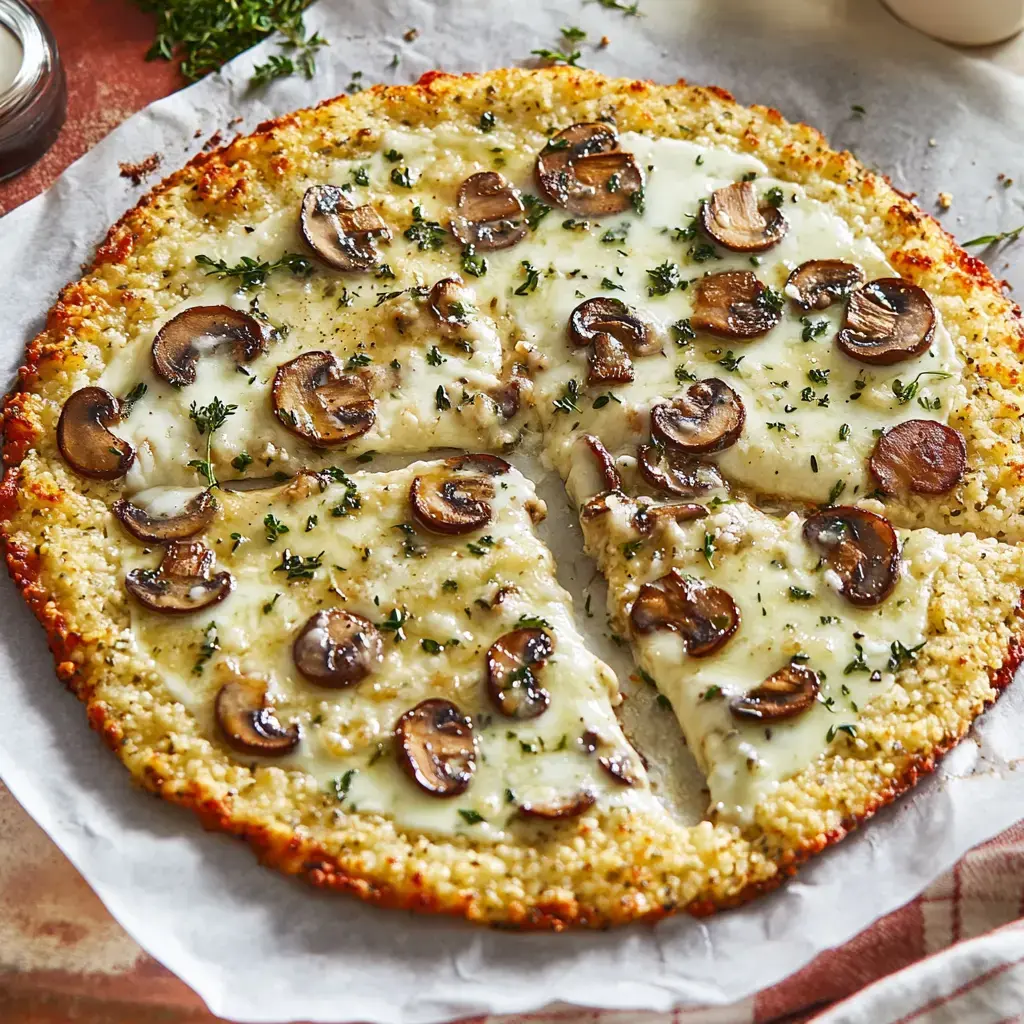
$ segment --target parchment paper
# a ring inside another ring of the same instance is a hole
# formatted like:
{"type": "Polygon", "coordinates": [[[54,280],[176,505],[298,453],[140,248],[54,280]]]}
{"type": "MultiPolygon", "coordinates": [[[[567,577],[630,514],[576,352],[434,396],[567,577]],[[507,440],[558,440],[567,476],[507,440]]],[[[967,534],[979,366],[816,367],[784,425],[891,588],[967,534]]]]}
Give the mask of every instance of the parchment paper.
{"type": "MultiPolygon", "coordinates": [[[[11,589],[4,590],[0,626],[0,694],[6,726],[0,733],[0,774],[14,794],[70,858],[121,924],[147,951],[190,984],[217,1014],[244,1021],[440,1022],[471,1013],[525,1011],[559,1000],[587,1006],[657,1009],[738,1000],[792,972],[912,897],[970,847],[1002,830],[1024,813],[1024,772],[1013,768],[1024,755],[1024,688],[1018,682],[934,777],[770,898],[703,922],[684,918],[602,934],[519,936],[377,910],[344,898],[319,895],[260,867],[237,841],[203,833],[189,816],[133,789],[125,772],[86,728],[81,706],[56,683],[41,631],[11,589]]],[[[117,163],[162,153],[166,172],[183,162],[214,129],[244,130],[266,117],[342,92],[359,69],[364,81],[411,81],[427,69],[479,70],[528,60],[531,48],[559,46],[559,26],[573,24],[611,42],[603,51],[584,44],[583,62],[603,71],[670,82],[680,76],[728,87],[743,101],[773,104],[789,118],[807,120],[932,205],[940,188],[955,194],[947,221],[962,238],[991,233],[1024,223],[1023,190],[1000,188],[997,173],[1024,180],[1024,81],[965,59],[904,29],[871,0],[789,2],[642,0],[643,19],[575,0],[321,0],[307,21],[331,40],[314,81],[286,80],[255,96],[245,86],[251,66],[272,49],[268,44],[236,60],[230,69],[141,112],[77,163],[44,195],[0,221],[0,308],[5,329],[0,354],[5,379],[12,374],[59,286],[75,276],[108,225],[142,193],[118,177],[117,163]],[[410,44],[401,37],[412,26],[420,33],[410,44]]],[[[562,547],[564,581],[580,597],[594,574],[573,537],[562,547]]],[[[997,257],[994,267],[1024,285],[1024,276],[997,257]]]]}

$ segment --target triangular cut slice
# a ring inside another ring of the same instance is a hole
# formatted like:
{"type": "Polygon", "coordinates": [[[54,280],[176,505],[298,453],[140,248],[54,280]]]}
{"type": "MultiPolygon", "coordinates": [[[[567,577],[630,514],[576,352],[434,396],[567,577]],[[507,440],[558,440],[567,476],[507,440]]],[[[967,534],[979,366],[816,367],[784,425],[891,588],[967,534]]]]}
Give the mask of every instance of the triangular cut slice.
{"type": "Polygon", "coordinates": [[[742,503],[652,505],[613,490],[593,497],[580,510],[586,545],[607,578],[612,625],[630,641],[638,666],[670,701],[688,743],[708,780],[711,819],[754,828],[762,847],[773,853],[821,848],[908,786],[960,737],[1006,682],[1020,657],[1016,640],[1024,575],[1024,551],[993,541],[940,535],[929,530],[895,531],[877,510],[840,506],[775,518],[742,503]]]}

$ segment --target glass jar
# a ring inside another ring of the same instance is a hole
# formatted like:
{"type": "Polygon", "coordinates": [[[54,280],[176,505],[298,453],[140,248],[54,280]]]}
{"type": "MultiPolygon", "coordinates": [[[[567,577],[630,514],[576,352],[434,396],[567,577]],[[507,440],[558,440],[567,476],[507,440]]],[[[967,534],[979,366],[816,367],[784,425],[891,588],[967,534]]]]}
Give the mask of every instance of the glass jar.
{"type": "Polygon", "coordinates": [[[64,122],[66,111],[66,89],[64,72],[52,33],[37,13],[22,0],[0,0],[0,181],[10,177],[32,164],[46,152],[55,140],[64,122]]]}

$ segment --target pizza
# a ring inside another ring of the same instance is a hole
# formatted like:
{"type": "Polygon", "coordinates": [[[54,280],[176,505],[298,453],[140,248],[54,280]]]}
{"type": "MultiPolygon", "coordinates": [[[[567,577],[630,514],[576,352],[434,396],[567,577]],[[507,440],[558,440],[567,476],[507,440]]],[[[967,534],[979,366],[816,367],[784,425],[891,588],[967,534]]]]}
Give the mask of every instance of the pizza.
{"type": "Polygon", "coordinates": [[[426,76],[413,87],[378,87],[270,122],[171,175],[112,228],[83,277],[63,290],[5,402],[0,520],[10,575],[47,632],[59,676],[87,706],[89,721],[141,785],[248,842],[266,865],[369,901],[521,928],[593,927],[731,907],[773,887],[926,774],[1007,684],[1018,664],[1024,528],[1020,316],[987,269],[885,179],[768,108],[739,106],[724,90],[615,80],[574,68],[426,76]],[[525,453],[557,473],[578,516],[583,546],[608,585],[608,625],[704,773],[707,812],[684,821],[663,797],[657,745],[639,744],[616,713],[629,689],[592,650],[543,535],[546,507],[522,467],[525,453]]]}

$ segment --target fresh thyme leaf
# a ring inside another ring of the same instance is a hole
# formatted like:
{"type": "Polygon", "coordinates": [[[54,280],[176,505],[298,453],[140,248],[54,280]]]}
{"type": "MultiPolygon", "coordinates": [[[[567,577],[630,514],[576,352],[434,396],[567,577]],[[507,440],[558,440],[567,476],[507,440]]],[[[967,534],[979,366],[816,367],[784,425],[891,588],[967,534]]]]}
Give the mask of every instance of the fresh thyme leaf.
{"type": "Polygon", "coordinates": [[[978,245],[987,246],[997,244],[1003,242],[1014,242],[1018,240],[1024,232],[1024,223],[1020,226],[1011,230],[997,234],[980,236],[971,240],[962,243],[963,246],[974,246],[978,245]]]}
{"type": "Polygon", "coordinates": [[[895,672],[905,664],[912,663],[916,660],[917,653],[925,646],[925,640],[913,647],[909,648],[897,640],[890,645],[891,654],[886,667],[891,671],[895,672]]]}
{"type": "Polygon", "coordinates": [[[726,370],[732,372],[737,372],[741,363],[746,356],[735,356],[732,350],[728,350],[725,354],[719,358],[718,363],[726,370]]]}
{"type": "Polygon", "coordinates": [[[781,187],[775,186],[766,191],[765,198],[772,206],[779,208],[782,204],[784,200],[784,196],[781,187]]]}
{"type": "Polygon", "coordinates": [[[930,375],[943,379],[951,377],[951,373],[939,371],[922,371],[911,381],[905,384],[898,378],[891,385],[892,392],[900,405],[909,404],[917,395],[921,386],[921,378],[930,375]]]}
{"type": "Polygon", "coordinates": [[[446,362],[446,358],[440,352],[437,346],[433,344],[427,352],[426,360],[429,366],[439,366],[446,362]]]}
{"type": "Polygon", "coordinates": [[[563,26],[560,30],[562,37],[570,44],[582,41],[587,38],[587,33],[583,30],[576,26],[563,26]]]}
{"type": "Polygon", "coordinates": [[[384,621],[378,623],[378,627],[393,634],[394,643],[398,643],[407,638],[404,628],[407,622],[411,617],[410,613],[403,607],[400,611],[397,607],[393,607],[384,621]]]}
{"type": "Polygon", "coordinates": [[[670,294],[681,282],[679,269],[677,265],[668,261],[666,261],[652,269],[648,269],[646,272],[650,281],[648,292],[649,296],[670,294]]]}
{"type": "Polygon", "coordinates": [[[801,337],[803,341],[810,341],[819,337],[827,331],[830,323],[826,320],[811,321],[810,317],[805,316],[800,318],[803,325],[801,337]]]}
{"type": "Polygon", "coordinates": [[[474,810],[460,808],[458,812],[461,817],[469,824],[475,824],[483,822],[486,820],[480,813],[474,810]]]}
{"type": "Polygon", "coordinates": [[[216,260],[204,254],[197,254],[194,261],[199,265],[211,268],[206,273],[219,279],[238,278],[240,287],[247,291],[263,285],[270,274],[280,269],[289,269],[296,277],[308,277],[313,272],[313,265],[309,259],[297,253],[286,253],[276,261],[269,262],[243,255],[237,264],[229,265],[223,260],[216,260]]]}
{"type": "Polygon", "coordinates": [[[281,564],[275,567],[273,571],[285,571],[287,580],[308,580],[314,578],[317,570],[321,567],[324,552],[311,556],[302,556],[292,553],[286,548],[282,555],[281,564]]]}
{"type": "Polygon", "coordinates": [[[577,403],[580,397],[580,382],[572,377],[566,384],[562,397],[553,401],[554,408],[559,412],[566,413],[581,411],[577,403]]]}
{"type": "Polygon", "coordinates": [[[536,291],[540,278],[540,271],[528,261],[524,260],[521,264],[527,279],[515,290],[515,294],[520,296],[536,291]]]}
{"type": "Polygon", "coordinates": [[[713,559],[716,551],[716,547],[714,542],[714,538],[712,534],[705,532],[704,540],[702,552],[710,568],[714,568],[714,564],[713,559]]]}
{"type": "Polygon", "coordinates": [[[814,596],[812,592],[804,588],[797,586],[790,586],[788,590],[789,596],[791,600],[799,600],[797,601],[809,600],[814,596]]]}
{"type": "Polygon", "coordinates": [[[436,408],[440,411],[448,411],[451,407],[451,401],[443,385],[439,385],[435,393],[435,402],[436,408]]]}
{"type": "Polygon", "coordinates": [[[674,339],[678,347],[685,347],[688,343],[696,338],[696,332],[693,328],[689,318],[684,318],[673,323],[670,328],[674,339]]]}
{"type": "Polygon", "coordinates": [[[354,778],[359,770],[353,768],[346,771],[343,775],[332,780],[331,785],[331,789],[339,802],[343,801],[347,796],[354,778]]]}
{"type": "Polygon", "coordinates": [[[575,67],[582,67],[578,62],[582,55],[581,51],[577,50],[573,50],[567,54],[560,50],[553,50],[545,48],[531,49],[531,54],[539,57],[551,63],[575,67]]]}
{"type": "Polygon", "coordinates": [[[244,451],[233,458],[231,462],[232,467],[238,471],[244,473],[248,467],[254,460],[248,453],[244,451]]]}
{"type": "Polygon", "coordinates": [[[553,629],[552,624],[546,619],[539,616],[526,614],[521,614],[516,624],[516,628],[526,628],[553,629]]]}
{"type": "Polygon", "coordinates": [[[528,226],[531,230],[535,230],[539,224],[551,211],[551,207],[533,195],[527,194],[523,194],[522,199],[526,212],[526,221],[528,226]]]}
{"type": "Polygon", "coordinates": [[[235,404],[226,405],[216,396],[208,405],[199,407],[194,400],[190,408],[190,418],[195,424],[200,435],[206,437],[206,460],[191,460],[187,466],[196,469],[207,481],[212,488],[218,484],[212,461],[212,446],[214,433],[223,426],[227,419],[238,410],[235,404]]]}
{"type": "Polygon", "coordinates": [[[826,738],[827,742],[831,742],[839,732],[844,732],[851,737],[855,738],[857,734],[856,725],[846,723],[844,724],[834,725],[830,726],[826,734],[826,738]]]}
{"type": "Polygon", "coordinates": [[[442,247],[447,236],[447,232],[438,222],[425,219],[420,206],[416,205],[413,209],[413,223],[405,230],[404,235],[408,240],[416,242],[420,251],[428,251],[437,250],[442,247]]]}
{"type": "Polygon", "coordinates": [[[130,415],[135,404],[145,396],[148,390],[148,386],[144,383],[138,383],[120,400],[120,415],[121,419],[127,419],[130,415]]]}
{"type": "Polygon", "coordinates": [[[830,490],[826,504],[826,506],[833,506],[844,491],[846,487],[846,480],[840,479],[833,484],[830,490]]]}
{"type": "Polygon", "coordinates": [[[390,176],[390,180],[395,184],[403,188],[412,189],[415,179],[410,168],[406,167],[397,167],[392,169],[390,176]]]}
{"type": "Polygon", "coordinates": [[[277,539],[284,534],[290,532],[290,528],[271,513],[267,513],[263,521],[266,533],[266,537],[267,543],[272,544],[276,543],[277,539]]]}
{"type": "Polygon", "coordinates": [[[492,111],[486,111],[481,114],[478,124],[481,131],[487,133],[493,130],[496,124],[496,118],[492,111]]]}
{"type": "Polygon", "coordinates": [[[488,267],[487,261],[485,257],[477,255],[474,246],[470,245],[463,250],[461,258],[461,265],[463,270],[471,276],[478,277],[482,277],[486,275],[488,267]]]}
{"type": "Polygon", "coordinates": [[[587,2],[595,2],[605,9],[616,10],[621,12],[626,16],[630,16],[639,17],[643,16],[639,10],[639,0],[634,0],[634,2],[626,2],[626,0],[587,0],[587,2]]]}
{"type": "Polygon", "coordinates": [[[211,622],[204,628],[204,638],[199,647],[199,653],[193,666],[192,673],[196,675],[201,675],[206,664],[220,648],[219,638],[217,632],[216,622],[211,622]]]}

